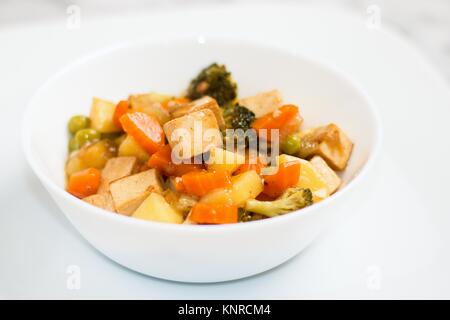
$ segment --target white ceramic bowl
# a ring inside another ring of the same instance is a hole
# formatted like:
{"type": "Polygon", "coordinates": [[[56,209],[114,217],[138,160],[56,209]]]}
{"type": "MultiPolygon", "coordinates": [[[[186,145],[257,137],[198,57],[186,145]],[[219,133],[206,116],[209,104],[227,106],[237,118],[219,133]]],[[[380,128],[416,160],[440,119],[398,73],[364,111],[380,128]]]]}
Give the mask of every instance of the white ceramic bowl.
{"type": "Polygon", "coordinates": [[[24,149],[31,167],[58,205],[75,227],[93,246],[116,262],[138,272],[160,278],[190,282],[214,282],[232,280],[256,274],[272,268],[291,258],[311,243],[330,222],[332,216],[341,215],[366,189],[367,174],[371,171],[380,142],[380,124],[374,108],[365,94],[346,77],[340,73],[311,60],[257,44],[221,39],[198,41],[190,38],[157,43],[148,40],[125,44],[97,52],[68,66],[47,81],[32,98],[25,116],[23,127],[24,149]],[[116,101],[131,94],[149,91],[179,93],[186,87],[192,77],[203,67],[214,61],[226,64],[238,83],[241,97],[277,87],[282,92],[285,101],[299,105],[307,126],[336,122],[351,138],[355,144],[350,163],[342,177],[346,185],[330,198],[300,211],[261,221],[228,225],[206,226],[164,224],[139,220],[111,213],[87,204],[72,196],[64,190],[64,165],[67,154],[67,120],[74,114],[88,114],[92,97],[96,96],[116,101]]]}

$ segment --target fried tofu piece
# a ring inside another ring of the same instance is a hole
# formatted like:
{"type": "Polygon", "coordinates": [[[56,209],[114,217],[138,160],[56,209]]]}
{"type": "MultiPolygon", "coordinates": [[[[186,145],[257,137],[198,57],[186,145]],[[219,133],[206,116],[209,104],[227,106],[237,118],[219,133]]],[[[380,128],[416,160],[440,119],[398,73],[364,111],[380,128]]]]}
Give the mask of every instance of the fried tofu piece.
{"type": "Polygon", "coordinates": [[[136,172],[137,166],[137,157],[115,157],[108,160],[102,172],[101,177],[101,183],[97,192],[99,194],[101,194],[109,192],[109,184],[113,181],[130,175],[136,172]]]}
{"type": "Polygon", "coordinates": [[[345,170],[353,148],[353,144],[346,134],[335,124],[331,123],[329,125],[308,130],[301,135],[301,143],[302,145],[299,154],[300,158],[310,158],[311,156],[318,155],[322,157],[333,170],[340,171],[345,170]]]}
{"type": "Polygon", "coordinates": [[[346,134],[335,124],[330,124],[325,127],[326,133],[326,138],[318,145],[317,155],[321,156],[333,170],[341,171],[345,169],[347,165],[349,159],[353,148],[353,144],[346,134]]]}
{"type": "Polygon", "coordinates": [[[168,111],[162,106],[162,103],[170,99],[170,96],[162,95],[154,93],[149,93],[143,94],[130,95],[128,99],[130,106],[133,111],[138,111],[143,112],[156,118],[158,122],[162,125],[170,120],[170,115],[168,111]]]}
{"type": "Polygon", "coordinates": [[[274,111],[282,105],[282,100],[280,92],[277,90],[271,90],[273,91],[263,92],[258,94],[254,96],[243,98],[238,101],[238,104],[246,107],[254,113],[256,118],[262,117],[263,116],[274,111]]]}
{"type": "Polygon", "coordinates": [[[172,118],[176,118],[198,111],[205,109],[208,109],[212,111],[216,117],[218,125],[221,130],[225,129],[225,123],[221,109],[217,103],[217,101],[210,97],[206,96],[199,99],[193,101],[185,105],[180,106],[171,112],[172,118]]]}
{"type": "Polygon", "coordinates": [[[157,192],[161,193],[163,190],[163,184],[159,174],[155,169],[151,169],[139,173],[116,180],[110,183],[110,190],[116,210],[118,213],[126,215],[131,215],[141,204],[148,196],[152,192],[157,192]]]}
{"type": "Polygon", "coordinates": [[[103,209],[110,211],[115,212],[115,209],[113,201],[111,194],[109,192],[102,194],[96,194],[83,198],[82,200],[90,204],[103,209]]]}
{"type": "Polygon", "coordinates": [[[166,123],[163,127],[165,134],[174,153],[176,155],[181,159],[188,159],[206,152],[215,147],[221,147],[223,143],[221,132],[220,132],[216,117],[211,109],[204,109],[174,119],[166,123]]]}
{"type": "Polygon", "coordinates": [[[325,181],[327,186],[328,193],[331,195],[332,194],[338,189],[341,184],[341,180],[339,176],[328,166],[324,159],[319,156],[314,156],[310,161],[311,164],[322,177],[325,181]]]}

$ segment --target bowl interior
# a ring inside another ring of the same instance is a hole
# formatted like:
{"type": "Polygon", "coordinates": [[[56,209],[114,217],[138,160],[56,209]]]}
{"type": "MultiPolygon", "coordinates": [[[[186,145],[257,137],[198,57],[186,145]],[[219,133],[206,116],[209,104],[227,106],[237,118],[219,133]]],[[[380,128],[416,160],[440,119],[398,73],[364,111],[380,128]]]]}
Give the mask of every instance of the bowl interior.
{"type": "Polygon", "coordinates": [[[344,183],[348,183],[365,164],[377,139],[377,126],[373,112],[366,97],[345,78],[338,73],[313,61],[277,50],[254,44],[215,40],[202,43],[192,40],[180,40],[162,43],[142,42],[122,46],[100,52],[79,61],[66,68],[48,81],[37,93],[30,104],[28,111],[25,132],[25,142],[35,169],[59,186],[64,189],[64,165],[67,154],[68,133],[66,127],[68,119],[75,114],[89,114],[91,99],[95,96],[114,101],[125,98],[131,93],[141,93],[151,91],[172,94],[181,93],[187,86],[191,78],[196,75],[201,68],[213,62],[225,63],[238,83],[240,97],[276,88],[282,93],[285,102],[299,105],[301,114],[305,118],[304,128],[333,122],[339,125],[356,144],[348,167],[342,175],[344,183]]]}

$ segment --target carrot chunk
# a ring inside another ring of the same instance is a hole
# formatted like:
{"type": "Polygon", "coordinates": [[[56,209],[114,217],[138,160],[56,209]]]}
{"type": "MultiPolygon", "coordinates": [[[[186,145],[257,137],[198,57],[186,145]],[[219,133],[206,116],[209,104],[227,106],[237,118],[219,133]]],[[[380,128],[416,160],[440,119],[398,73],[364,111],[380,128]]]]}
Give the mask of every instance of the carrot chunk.
{"type": "Polygon", "coordinates": [[[68,192],[75,196],[79,198],[83,198],[92,195],[96,193],[99,187],[100,183],[101,175],[99,170],[94,168],[88,168],[81,171],[75,173],[70,176],[68,186],[68,192]]]}
{"type": "Polygon", "coordinates": [[[219,188],[227,188],[231,187],[231,180],[230,173],[226,171],[217,171],[213,172],[203,171],[193,171],[183,175],[182,180],[184,187],[187,193],[198,196],[202,196],[212,190],[219,188]]]}
{"type": "Polygon", "coordinates": [[[129,111],[129,102],[126,100],[121,100],[116,106],[113,116],[113,123],[116,127],[121,128],[122,128],[122,123],[121,125],[120,119],[123,115],[129,111]]]}
{"type": "Polygon", "coordinates": [[[175,190],[175,191],[180,192],[184,192],[186,191],[181,177],[177,177],[173,176],[169,178],[172,185],[175,190]]]}
{"type": "Polygon", "coordinates": [[[280,164],[277,169],[276,173],[272,174],[263,175],[264,183],[264,188],[263,193],[270,197],[275,198],[281,195],[287,188],[295,186],[298,182],[300,175],[300,163],[296,161],[291,161],[280,164]]]}
{"type": "Polygon", "coordinates": [[[197,203],[193,208],[190,217],[191,220],[198,223],[211,224],[217,224],[236,223],[238,220],[238,209],[236,205],[227,205],[213,204],[197,203]]]}
{"type": "Polygon", "coordinates": [[[143,148],[151,154],[155,153],[157,150],[165,144],[164,138],[164,134],[163,130],[161,126],[157,120],[151,116],[141,112],[134,112],[130,113],[126,113],[120,118],[120,122],[125,132],[132,136],[143,148]]]}
{"type": "Polygon", "coordinates": [[[183,163],[177,164],[173,163],[172,158],[172,151],[169,145],[165,145],[152,154],[148,162],[149,167],[154,168],[162,172],[168,176],[181,176],[189,172],[194,171],[199,171],[204,167],[199,164],[195,164],[183,163]]]}
{"type": "Polygon", "coordinates": [[[298,112],[298,108],[294,105],[284,105],[273,112],[257,119],[253,122],[252,127],[254,129],[260,134],[263,129],[267,130],[267,140],[271,142],[271,130],[278,130],[282,129],[284,125],[297,116],[298,112]]]}

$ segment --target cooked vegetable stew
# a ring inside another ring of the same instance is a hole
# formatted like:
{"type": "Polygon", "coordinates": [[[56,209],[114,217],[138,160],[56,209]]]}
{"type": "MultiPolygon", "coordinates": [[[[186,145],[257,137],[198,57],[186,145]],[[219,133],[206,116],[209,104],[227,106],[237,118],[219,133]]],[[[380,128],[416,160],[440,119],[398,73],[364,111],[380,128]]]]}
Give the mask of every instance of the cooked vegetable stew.
{"type": "Polygon", "coordinates": [[[226,66],[214,63],[202,70],[187,86],[186,92],[178,97],[155,93],[134,94],[116,103],[93,97],[90,116],[76,115],[69,119],[68,130],[70,136],[68,144],[69,155],[65,166],[68,192],[90,204],[116,213],[140,219],[179,224],[222,224],[252,221],[282,215],[314,204],[333,194],[342,185],[338,172],[346,169],[354,144],[335,123],[308,129],[302,129],[303,118],[297,105],[283,103],[280,92],[274,90],[243,98],[238,97],[236,84],[226,66]]]}

